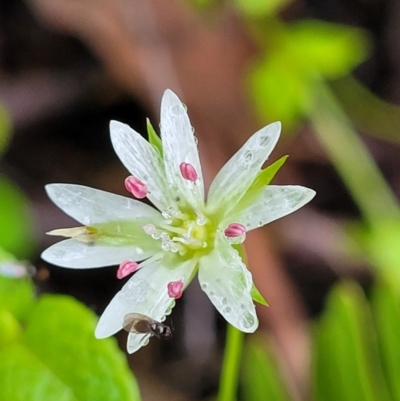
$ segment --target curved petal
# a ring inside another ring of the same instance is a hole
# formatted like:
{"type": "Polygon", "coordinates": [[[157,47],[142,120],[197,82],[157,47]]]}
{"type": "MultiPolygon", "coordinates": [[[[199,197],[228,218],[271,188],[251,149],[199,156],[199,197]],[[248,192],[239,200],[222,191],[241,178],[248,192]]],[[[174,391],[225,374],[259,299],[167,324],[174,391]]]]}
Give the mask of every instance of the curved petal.
{"type": "Polygon", "coordinates": [[[207,206],[208,212],[214,212],[218,210],[222,210],[226,213],[240,200],[252,183],[259,172],[263,164],[267,159],[274,148],[279,138],[281,125],[278,121],[263,128],[250,137],[244,145],[239,150],[221,169],[211,184],[208,196],[207,206]]]}
{"type": "Polygon", "coordinates": [[[240,210],[240,202],[230,215],[221,224],[227,226],[233,222],[243,224],[248,231],[262,226],[296,211],[310,201],[315,195],[315,191],[305,187],[299,186],[275,186],[269,185],[256,202],[249,206],[240,210]]]}
{"type": "Polygon", "coordinates": [[[196,142],[187,112],[184,106],[175,93],[170,90],[166,90],[163,96],[161,104],[161,136],[163,147],[165,167],[166,174],[169,182],[178,189],[181,195],[192,207],[203,209],[204,197],[204,187],[201,166],[196,142]],[[183,161],[192,165],[196,171],[198,178],[196,184],[184,179],[180,171],[180,165],[183,161]]]}
{"type": "Polygon", "coordinates": [[[243,332],[254,332],[258,326],[258,320],[254,304],[251,296],[252,280],[251,274],[248,270],[235,249],[230,244],[223,240],[220,240],[218,245],[213,252],[200,260],[199,271],[199,279],[201,287],[207,295],[216,308],[229,323],[243,332]]]}
{"type": "Polygon", "coordinates": [[[147,197],[156,207],[162,210],[175,205],[174,196],[167,182],[162,159],[160,155],[151,144],[144,139],[141,135],[127,125],[116,121],[111,121],[110,126],[111,140],[115,151],[122,162],[129,172],[146,184],[149,191],[147,197]]]}
{"type": "Polygon", "coordinates": [[[160,213],[155,209],[150,206],[138,201],[132,199],[107,192],[84,186],[71,184],[60,184],[49,184],[45,186],[46,191],[51,200],[62,210],[67,214],[82,224],[87,226],[116,221],[130,221],[146,219],[153,221],[155,219],[161,219],[160,213]]]}
{"type": "MultiPolygon", "coordinates": [[[[167,254],[162,260],[146,265],[136,273],[133,276],[115,296],[105,310],[98,323],[95,334],[97,338],[102,338],[110,336],[119,331],[122,327],[124,316],[128,313],[141,313],[146,315],[157,321],[163,321],[166,315],[170,313],[176,301],[168,296],[167,286],[169,282],[173,281],[182,280],[186,287],[190,281],[197,263],[194,259],[182,262],[179,256],[171,254],[167,254]]],[[[133,334],[131,333],[128,340],[128,352],[132,353],[145,344],[143,340],[144,335],[133,334]]]]}
{"type": "Polygon", "coordinates": [[[111,246],[96,244],[90,244],[78,241],[74,239],[67,239],[59,242],[49,247],[41,255],[42,259],[49,263],[63,267],[76,269],[93,268],[116,265],[120,264],[124,260],[131,260],[136,261],[146,259],[156,253],[159,249],[155,248],[157,244],[154,240],[154,247],[149,247],[148,243],[129,246],[111,246]]]}

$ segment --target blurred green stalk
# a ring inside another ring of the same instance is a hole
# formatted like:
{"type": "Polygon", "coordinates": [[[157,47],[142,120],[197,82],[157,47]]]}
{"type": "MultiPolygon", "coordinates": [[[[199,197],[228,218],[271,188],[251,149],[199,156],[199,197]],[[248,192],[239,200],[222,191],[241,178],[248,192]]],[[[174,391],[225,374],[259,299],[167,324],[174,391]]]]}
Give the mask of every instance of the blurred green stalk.
{"type": "Polygon", "coordinates": [[[316,89],[315,96],[315,106],[309,117],[314,127],[315,132],[359,208],[363,216],[372,228],[384,219],[400,218],[400,213],[398,204],[391,190],[382,176],[374,160],[354,129],[330,90],[325,84],[321,83],[316,89]]]}
{"type": "Polygon", "coordinates": [[[226,343],[221,372],[217,401],[235,401],[236,399],[242,354],[243,346],[244,334],[228,323],[226,337],[226,343]]]}

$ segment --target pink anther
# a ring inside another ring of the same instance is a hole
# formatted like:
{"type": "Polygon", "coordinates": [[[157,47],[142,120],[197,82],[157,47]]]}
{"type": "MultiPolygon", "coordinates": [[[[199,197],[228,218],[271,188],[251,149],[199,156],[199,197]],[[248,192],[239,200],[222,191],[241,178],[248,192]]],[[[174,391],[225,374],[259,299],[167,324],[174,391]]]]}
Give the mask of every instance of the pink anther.
{"type": "Polygon", "coordinates": [[[118,269],[117,272],[117,277],[118,279],[122,279],[129,275],[137,270],[139,266],[138,263],[132,261],[126,260],[120,264],[118,269]]]}
{"type": "Polygon", "coordinates": [[[188,180],[189,181],[194,182],[196,181],[198,177],[197,173],[195,169],[192,165],[188,163],[182,162],[180,165],[180,171],[184,179],[188,180]]]}
{"type": "Polygon", "coordinates": [[[167,286],[168,292],[168,296],[171,298],[178,299],[182,296],[184,284],[183,284],[182,280],[178,280],[180,281],[169,282],[167,286]]]}
{"type": "Polygon", "coordinates": [[[246,233],[246,229],[242,224],[238,223],[231,223],[225,230],[224,232],[226,236],[227,237],[232,238],[239,237],[246,233]]]}
{"type": "Polygon", "coordinates": [[[147,186],[141,181],[137,178],[133,176],[130,176],[125,179],[125,188],[135,196],[136,198],[141,199],[147,196],[148,192],[147,186]]]}

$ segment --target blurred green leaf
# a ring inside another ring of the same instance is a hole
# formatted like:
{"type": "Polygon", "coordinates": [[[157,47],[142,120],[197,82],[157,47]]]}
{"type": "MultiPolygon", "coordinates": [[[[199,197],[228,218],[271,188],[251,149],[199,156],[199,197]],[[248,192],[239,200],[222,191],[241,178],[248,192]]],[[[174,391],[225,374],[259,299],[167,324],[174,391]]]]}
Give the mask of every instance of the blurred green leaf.
{"type": "Polygon", "coordinates": [[[311,111],[315,86],[320,80],[337,78],[350,73],[352,69],[365,60],[368,54],[368,41],[364,32],[355,28],[314,20],[296,22],[289,26],[277,23],[269,25],[264,40],[261,44],[265,49],[265,56],[254,64],[250,71],[249,82],[250,91],[256,109],[262,118],[269,120],[281,120],[286,126],[292,127],[311,111]]]}
{"type": "Polygon", "coordinates": [[[365,31],[347,26],[316,20],[302,20],[290,26],[287,41],[288,52],[292,55],[296,68],[302,70],[304,74],[317,77],[336,78],[350,73],[354,68],[365,60],[369,53],[369,48],[365,31]]]}
{"type": "Polygon", "coordinates": [[[44,296],[35,301],[33,285],[29,277],[21,278],[0,277],[0,401],[30,400],[51,401],[55,400],[88,401],[133,401],[141,400],[136,383],[126,363],[124,355],[120,352],[114,339],[97,340],[94,335],[97,318],[90,310],[71,297],[50,295],[44,296]],[[17,320],[22,320],[22,326],[17,320]]]}
{"type": "Polygon", "coordinates": [[[359,224],[352,224],[347,227],[348,231],[359,245],[362,251],[368,258],[371,263],[377,268],[391,272],[392,274],[396,274],[398,279],[400,276],[400,247],[398,246],[400,238],[400,220],[394,218],[392,219],[381,219],[375,222],[374,227],[369,227],[359,224]]]}
{"type": "Polygon", "coordinates": [[[253,18],[260,18],[273,15],[277,13],[291,2],[291,0],[235,0],[233,1],[241,13],[253,18]]]}
{"type": "Polygon", "coordinates": [[[331,87],[336,96],[341,103],[342,107],[354,123],[356,127],[364,133],[386,140],[399,143],[400,141],[400,135],[398,127],[400,126],[400,109],[399,105],[389,103],[381,99],[360,83],[353,76],[347,76],[331,82],[331,87]]]}
{"type": "Polygon", "coordinates": [[[400,282],[398,277],[383,272],[379,276],[373,290],[372,297],[372,309],[376,324],[376,328],[378,335],[378,342],[382,357],[382,362],[389,389],[394,400],[400,400],[400,383],[399,379],[400,365],[400,346],[399,342],[400,334],[400,282]]]}
{"type": "Polygon", "coordinates": [[[27,200],[21,192],[9,181],[4,176],[0,176],[0,228],[0,246],[20,259],[29,258],[33,251],[34,247],[34,233],[32,217],[30,213],[27,200]]]}
{"type": "Polygon", "coordinates": [[[0,155],[4,153],[7,148],[9,142],[11,137],[12,129],[11,119],[10,118],[7,111],[1,103],[0,104],[0,155]]]}
{"type": "Polygon", "coordinates": [[[10,344],[17,341],[21,333],[21,328],[18,322],[12,314],[8,311],[0,307],[0,350],[5,348],[10,344]]]}
{"type": "MultiPolygon", "coordinates": [[[[6,401],[80,401],[74,395],[73,389],[69,387],[53,372],[25,347],[21,344],[16,343],[5,349],[0,352],[0,400],[6,401]]],[[[106,400],[104,393],[98,400],[106,400]]],[[[62,359],[65,355],[60,353],[59,358],[62,359]]],[[[75,369],[75,367],[70,368],[75,369]]]]}
{"type": "Polygon", "coordinates": [[[326,401],[386,401],[390,400],[381,368],[375,336],[369,306],[361,288],[356,283],[346,282],[336,286],[330,293],[324,313],[315,328],[313,377],[315,378],[314,387],[316,399],[326,401]]]}
{"type": "Polygon", "coordinates": [[[0,305],[15,317],[18,321],[25,321],[27,316],[35,305],[35,295],[33,283],[30,278],[19,278],[5,277],[0,275],[0,305]]]}
{"type": "Polygon", "coordinates": [[[261,342],[252,340],[248,342],[245,348],[243,364],[243,378],[242,385],[243,399],[247,401],[258,401],[262,400],[275,401],[289,401],[290,399],[283,381],[279,373],[279,368],[271,352],[267,348],[262,346],[261,342]]]}
{"type": "MultiPolygon", "coordinates": [[[[38,361],[65,385],[77,400],[92,401],[131,401],[140,400],[138,389],[126,363],[124,356],[118,352],[118,348],[114,339],[97,340],[94,336],[94,331],[97,320],[96,316],[85,307],[72,298],[64,296],[52,296],[48,295],[40,298],[36,306],[32,312],[22,339],[24,345],[34,357],[38,361]]],[[[48,390],[49,383],[45,375],[44,379],[39,375],[31,384],[33,393],[48,390]]],[[[24,362],[23,366],[18,369],[31,369],[31,365],[24,362]]],[[[54,400],[59,398],[47,398],[41,397],[40,401],[54,400]]],[[[16,391],[20,383],[15,381],[13,385],[16,391]]],[[[2,386],[0,382],[0,396],[2,386]]],[[[0,359],[4,359],[0,353],[0,359]]]]}

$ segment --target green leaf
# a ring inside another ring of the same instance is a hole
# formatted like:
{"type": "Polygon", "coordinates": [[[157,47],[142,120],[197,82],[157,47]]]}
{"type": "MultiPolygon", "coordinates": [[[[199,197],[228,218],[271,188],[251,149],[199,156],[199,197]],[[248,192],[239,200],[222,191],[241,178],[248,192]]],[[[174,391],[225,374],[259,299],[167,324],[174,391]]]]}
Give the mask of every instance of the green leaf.
{"type": "Polygon", "coordinates": [[[400,346],[399,342],[400,334],[400,282],[398,277],[384,272],[379,275],[373,290],[371,303],[373,313],[376,323],[376,329],[378,334],[379,346],[381,352],[383,368],[393,400],[400,400],[400,383],[399,379],[400,365],[400,346]]]}
{"type": "MultiPolygon", "coordinates": [[[[39,374],[30,384],[33,393],[47,391],[51,383],[46,377],[52,375],[58,378],[75,398],[63,398],[86,401],[131,401],[140,400],[138,389],[122,354],[118,352],[118,348],[114,339],[97,340],[94,336],[94,331],[97,319],[93,313],[72,298],[65,296],[52,296],[48,295],[41,297],[31,315],[22,339],[24,345],[34,356],[51,373],[43,378],[39,374]]],[[[54,400],[59,398],[47,398],[41,397],[41,401],[54,400]]],[[[22,384],[13,382],[15,391],[22,384]]],[[[30,365],[24,362],[23,368],[30,369],[30,365]]]]}
{"type": "Polygon", "coordinates": [[[373,227],[366,227],[365,225],[355,224],[349,225],[347,228],[349,232],[359,245],[363,254],[368,256],[368,258],[378,269],[390,272],[398,278],[400,277],[400,249],[398,245],[400,228],[400,220],[395,218],[391,219],[383,219],[376,221],[373,227]]]}
{"type": "Polygon", "coordinates": [[[263,121],[274,121],[278,120],[282,122],[286,132],[295,126],[306,113],[311,109],[313,102],[312,91],[309,80],[304,79],[303,75],[293,66],[294,60],[287,59],[287,55],[278,51],[271,51],[265,58],[251,67],[248,79],[248,85],[250,97],[257,113],[263,121]]]}
{"type": "Polygon", "coordinates": [[[5,277],[0,275],[0,305],[13,315],[18,321],[24,321],[34,306],[35,302],[35,292],[33,284],[29,277],[21,278],[5,277]]]}
{"type": "Polygon", "coordinates": [[[290,0],[239,0],[233,0],[240,12],[241,12],[250,17],[255,18],[261,18],[266,16],[270,16],[276,14],[288,4],[292,1],[290,0]]]}
{"type": "Polygon", "coordinates": [[[346,282],[336,286],[330,293],[324,313],[315,328],[314,335],[313,371],[315,398],[319,400],[330,401],[344,400],[373,401],[379,400],[386,401],[390,400],[385,382],[383,378],[369,306],[361,288],[356,283],[346,282]]]}
{"type": "Polygon", "coordinates": [[[265,299],[256,287],[254,283],[253,284],[251,291],[251,296],[254,301],[260,304],[265,306],[269,306],[268,302],[265,299]]]}
{"type": "Polygon", "coordinates": [[[32,254],[34,247],[34,233],[32,217],[28,205],[28,201],[20,191],[9,181],[4,176],[0,176],[0,228],[0,246],[20,259],[28,258],[32,254]]]}
{"type": "Polygon", "coordinates": [[[277,119],[283,122],[287,132],[288,128],[292,128],[312,111],[316,86],[321,80],[338,78],[350,73],[355,67],[365,60],[368,54],[368,41],[364,31],[355,28],[314,20],[309,20],[288,25],[277,22],[268,24],[268,31],[264,32],[265,38],[261,45],[265,51],[265,56],[256,62],[251,68],[248,83],[250,94],[256,109],[261,118],[269,121],[277,119]]]}
{"type": "Polygon", "coordinates": [[[6,309],[0,308],[0,350],[8,346],[12,343],[17,341],[20,336],[21,332],[21,328],[18,322],[12,314],[8,311],[6,309]]]}
{"type": "Polygon", "coordinates": [[[258,401],[262,400],[275,401],[289,401],[290,398],[286,390],[286,387],[279,373],[279,368],[277,363],[271,352],[258,341],[251,340],[246,346],[244,354],[243,369],[243,381],[242,385],[243,399],[247,401],[258,401]]]}
{"type": "Polygon", "coordinates": [[[6,150],[11,137],[12,129],[12,125],[11,120],[8,113],[1,103],[0,105],[0,155],[4,153],[6,150]]]}
{"type": "Polygon", "coordinates": [[[147,117],[146,121],[147,125],[148,138],[149,142],[160,154],[161,155],[163,155],[163,151],[161,138],[158,136],[151,123],[149,119],[147,117]]]}
{"type": "Polygon", "coordinates": [[[289,27],[288,46],[288,51],[291,52],[297,67],[306,74],[315,73],[318,77],[322,76],[330,79],[339,77],[350,73],[354,68],[365,60],[369,53],[369,47],[366,32],[352,27],[315,20],[304,20],[294,24],[289,27]]]}
{"type": "MultiPolygon", "coordinates": [[[[0,399],[3,401],[80,401],[74,395],[73,389],[69,387],[53,372],[25,347],[21,344],[16,343],[5,349],[0,351],[0,399]]],[[[97,400],[106,400],[108,395],[104,394],[97,400]]],[[[79,370],[78,360],[77,365],[70,368],[79,370]]],[[[60,353],[59,358],[64,358],[66,354],[60,353]]],[[[45,344],[45,337],[43,341],[45,344]]]]}

